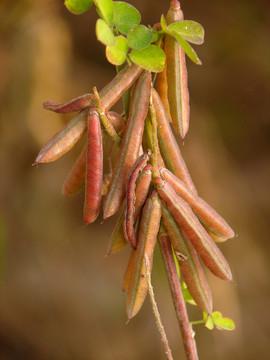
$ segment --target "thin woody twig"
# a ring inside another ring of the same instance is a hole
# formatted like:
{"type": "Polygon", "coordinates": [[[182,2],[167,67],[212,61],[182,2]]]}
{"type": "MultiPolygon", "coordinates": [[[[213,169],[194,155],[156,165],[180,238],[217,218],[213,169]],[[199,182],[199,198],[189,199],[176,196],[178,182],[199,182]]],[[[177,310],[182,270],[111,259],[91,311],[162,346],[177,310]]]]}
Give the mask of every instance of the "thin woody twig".
{"type": "Polygon", "coordinates": [[[161,341],[164,347],[164,349],[166,356],[168,360],[173,360],[173,356],[169,345],[165,330],[163,325],[161,319],[157,304],[155,298],[153,288],[151,281],[151,277],[149,261],[148,257],[145,254],[145,259],[146,273],[148,285],[148,290],[152,306],[152,308],[155,318],[157,327],[161,337],[161,341]]]}

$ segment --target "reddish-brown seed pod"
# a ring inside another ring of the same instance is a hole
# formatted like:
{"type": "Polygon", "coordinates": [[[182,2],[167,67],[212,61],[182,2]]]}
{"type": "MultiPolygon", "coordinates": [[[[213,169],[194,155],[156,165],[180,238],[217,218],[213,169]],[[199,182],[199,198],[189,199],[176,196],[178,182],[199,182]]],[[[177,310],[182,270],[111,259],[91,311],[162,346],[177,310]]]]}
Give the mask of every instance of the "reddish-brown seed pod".
{"type": "Polygon", "coordinates": [[[185,350],[186,354],[188,360],[198,360],[199,358],[197,352],[196,343],[194,337],[194,333],[192,329],[192,326],[189,320],[185,302],[182,292],[175,264],[171,246],[169,237],[164,234],[159,236],[159,242],[161,247],[161,251],[164,261],[173,301],[177,317],[178,322],[182,335],[185,350]]]}
{"type": "Polygon", "coordinates": [[[167,64],[166,64],[164,69],[162,72],[158,73],[156,78],[155,87],[159,95],[167,114],[170,121],[171,123],[172,119],[171,121],[170,105],[168,99],[168,91],[167,72],[167,64]]]}
{"type": "Polygon", "coordinates": [[[200,219],[210,233],[214,235],[216,239],[220,242],[225,241],[235,236],[234,232],[230,226],[227,223],[211,206],[198,196],[191,192],[184,183],[167,169],[163,168],[160,171],[161,177],[169,183],[173,187],[174,191],[188,203],[192,209],[200,219]]]}
{"type": "Polygon", "coordinates": [[[118,211],[124,196],[128,177],[131,169],[138,157],[142,141],[145,121],[147,114],[149,105],[151,86],[151,74],[148,72],[144,72],[139,78],[135,88],[131,105],[129,118],[128,120],[126,129],[121,142],[120,154],[113,172],[113,177],[109,192],[104,203],[104,218],[107,218],[113,215],[118,211]]]}
{"type": "MultiPolygon", "coordinates": [[[[188,79],[185,55],[184,51],[178,43],[172,36],[166,35],[164,42],[164,50],[166,55],[167,69],[168,93],[168,97],[173,126],[177,134],[184,138],[189,130],[190,109],[189,100],[188,79]]],[[[172,1],[166,18],[169,25],[174,22],[183,20],[183,13],[180,7],[179,1],[172,1]]]]}
{"type": "Polygon", "coordinates": [[[181,274],[194,300],[200,308],[210,314],[213,309],[213,304],[211,291],[203,268],[201,264],[198,256],[192,245],[188,239],[183,237],[175,221],[166,207],[162,204],[162,218],[164,226],[170,238],[181,269],[181,274]]]}
{"type": "MultiPolygon", "coordinates": [[[[220,250],[215,243],[186,202],[176,194],[172,187],[166,182],[161,181],[157,186],[158,192],[161,198],[167,206],[170,212],[186,238],[189,239],[205,264],[212,272],[214,274],[220,278],[226,280],[232,280],[232,274],[228,263],[220,250]]],[[[155,181],[161,180],[160,178],[155,181]]]]}
{"type": "Polygon", "coordinates": [[[78,141],[82,136],[86,128],[86,120],[85,122],[86,112],[82,112],[71,120],[64,129],[57,133],[40,151],[34,163],[36,165],[42,163],[49,163],[54,161],[58,159],[68,152],[78,141]]]}
{"type": "Polygon", "coordinates": [[[135,224],[135,212],[136,190],[136,183],[139,175],[146,165],[149,160],[149,153],[145,153],[138,158],[131,171],[128,181],[126,193],[126,205],[124,225],[123,228],[126,241],[130,243],[133,248],[136,248],[137,242],[135,230],[134,228],[135,224]]]}
{"type": "Polygon", "coordinates": [[[78,112],[90,106],[92,102],[92,95],[88,93],[73,99],[67,102],[62,104],[56,103],[52,101],[47,101],[43,103],[43,107],[47,110],[49,110],[58,113],[65,113],[78,112]]]}
{"type": "Polygon", "coordinates": [[[158,94],[155,89],[152,89],[152,99],[156,114],[156,118],[158,123],[158,134],[159,144],[162,156],[168,168],[187,185],[189,189],[195,193],[197,192],[190,175],[174,135],[170,125],[169,120],[161,100],[158,94]]]}
{"type": "Polygon", "coordinates": [[[94,222],[98,216],[100,210],[102,194],[103,172],[103,153],[102,136],[100,122],[98,114],[94,109],[90,109],[89,112],[87,122],[87,146],[86,167],[85,190],[84,213],[84,222],[88,224],[94,222]]]}
{"type": "MultiPolygon", "coordinates": [[[[136,200],[135,201],[135,223],[138,218],[141,212],[141,210],[147,198],[149,191],[152,179],[152,169],[151,165],[147,165],[143,170],[139,177],[136,185],[135,196],[136,200]]],[[[125,209],[125,206],[123,206],[123,209],[121,209],[118,219],[113,231],[107,253],[107,255],[115,254],[124,248],[127,243],[124,236],[123,229],[125,209]]],[[[126,204],[124,201],[124,205],[126,204]]]]}
{"type": "Polygon", "coordinates": [[[102,103],[103,107],[107,110],[111,109],[122,96],[132,85],[136,80],[142,72],[142,68],[134,64],[130,66],[126,66],[123,70],[119,71],[112,81],[103,88],[100,92],[100,96],[102,103]]]}
{"type": "Polygon", "coordinates": [[[146,275],[146,268],[144,259],[147,255],[151,269],[152,267],[154,250],[160,225],[161,213],[161,208],[159,199],[156,191],[153,191],[144,206],[139,229],[138,244],[136,250],[134,250],[135,255],[133,260],[135,264],[132,267],[132,272],[128,275],[127,296],[127,313],[128,319],[133,318],[139,311],[144,302],[148,289],[148,285],[146,275]]]}
{"type": "MultiPolygon", "coordinates": [[[[130,65],[132,66],[127,66],[116,75],[111,82],[106,85],[100,92],[101,101],[103,106],[106,111],[110,109],[122,96],[132,85],[136,80],[139,76],[143,69],[136,65],[130,65]]],[[[92,94],[84,94],[65,103],[56,103],[52,101],[47,101],[43,103],[44,108],[58,113],[64,113],[77,112],[94,105],[94,100],[92,94]]]]}
{"type": "Polygon", "coordinates": [[[86,146],[85,146],[78,157],[65,180],[64,185],[63,183],[62,191],[63,195],[67,196],[71,196],[77,193],[81,188],[85,180],[86,162],[86,154],[87,150],[86,146]]]}

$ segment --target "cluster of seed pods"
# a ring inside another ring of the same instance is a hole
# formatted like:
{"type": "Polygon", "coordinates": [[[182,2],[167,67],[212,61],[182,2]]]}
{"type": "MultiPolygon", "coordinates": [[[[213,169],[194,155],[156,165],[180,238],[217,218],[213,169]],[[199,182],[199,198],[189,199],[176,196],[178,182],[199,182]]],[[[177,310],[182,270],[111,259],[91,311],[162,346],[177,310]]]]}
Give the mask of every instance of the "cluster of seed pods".
{"type": "MultiPolygon", "coordinates": [[[[49,163],[63,156],[86,134],[86,144],[63,184],[63,193],[68,196],[76,193],[83,188],[85,192],[83,216],[85,223],[89,224],[95,221],[102,211],[104,220],[119,213],[117,222],[111,238],[108,254],[116,253],[126,245],[130,245],[131,251],[123,283],[123,289],[126,294],[128,319],[133,318],[141,309],[148,291],[145,257],[151,272],[155,247],[159,241],[166,267],[173,299],[188,356],[191,359],[197,359],[197,354],[192,346],[192,334],[181,292],[181,281],[185,282],[197,306],[210,315],[213,309],[212,297],[203,266],[204,265],[215,275],[224,280],[231,280],[232,276],[230,268],[217,244],[233,237],[234,232],[224,219],[207,203],[198,194],[181,153],[178,141],[187,134],[189,125],[189,96],[187,82],[187,72],[184,52],[174,39],[165,36],[163,44],[166,55],[166,68],[157,77],[135,65],[128,65],[118,73],[112,81],[99,92],[94,88],[92,93],[86,94],[63,104],[44,102],[45,109],[60,113],[78,112],[65,128],[53,137],[42,149],[38,155],[35,164],[49,163]],[[104,174],[103,146],[111,137],[111,174],[104,174]],[[128,113],[122,116],[110,109],[128,93],[130,98],[128,113]],[[177,275],[175,261],[179,264],[181,280],[177,275]]],[[[184,18],[178,2],[173,0],[167,18],[168,23],[184,18]]]]}

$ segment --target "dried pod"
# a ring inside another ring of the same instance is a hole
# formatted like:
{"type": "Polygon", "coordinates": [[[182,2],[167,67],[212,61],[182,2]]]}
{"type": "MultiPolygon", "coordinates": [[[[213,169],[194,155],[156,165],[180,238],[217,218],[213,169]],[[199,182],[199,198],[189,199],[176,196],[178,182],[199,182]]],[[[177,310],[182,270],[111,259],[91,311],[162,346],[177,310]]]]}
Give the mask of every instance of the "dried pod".
{"type": "MultiPolygon", "coordinates": [[[[147,165],[143,170],[139,177],[137,181],[135,193],[135,223],[138,218],[141,212],[141,210],[147,198],[149,191],[151,183],[152,177],[151,165],[147,165]]],[[[108,255],[114,254],[120,251],[127,243],[124,236],[123,227],[125,215],[125,209],[126,201],[124,205],[120,211],[120,215],[119,216],[116,224],[113,231],[108,249],[107,254],[108,255]]]]}
{"type": "Polygon", "coordinates": [[[186,238],[189,239],[205,264],[215,275],[225,280],[232,280],[232,274],[228,263],[220,250],[215,243],[186,202],[176,194],[172,187],[166,182],[160,182],[157,186],[158,192],[161,198],[167,206],[170,212],[186,238]]]}
{"type": "Polygon", "coordinates": [[[86,166],[86,156],[87,150],[86,146],[85,146],[78,157],[65,180],[65,181],[62,188],[62,193],[66,196],[70,196],[76,194],[81,188],[85,180],[86,166]]]}
{"type": "Polygon", "coordinates": [[[165,265],[170,288],[175,309],[180,330],[181,330],[183,340],[186,354],[188,360],[199,360],[194,335],[191,324],[189,321],[188,315],[184,298],[182,292],[173,256],[170,240],[164,233],[159,238],[161,250],[165,265]]]}
{"type": "Polygon", "coordinates": [[[103,153],[102,136],[99,116],[96,110],[90,109],[88,114],[87,125],[87,148],[86,167],[85,190],[84,213],[84,221],[88,224],[94,222],[98,216],[100,210],[102,194],[103,174],[103,153]]]}
{"type": "Polygon", "coordinates": [[[104,218],[107,218],[115,214],[119,208],[123,199],[125,193],[128,176],[131,169],[138,157],[142,141],[145,120],[148,111],[151,87],[151,74],[148,72],[144,72],[139,78],[134,92],[133,99],[131,104],[130,113],[126,129],[121,142],[121,147],[119,157],[113,172],[113,177],[109,192],[105,199],[104,208],[104,218]]]}
{"type": "Polygon", "coordinates": [[[131,171],[128,181],[126,195],[126,207],[124,224],[123,228],[126,241],[130,243],[132,247],[136,248],[136,244],[137,242],[135,230],[134,228],[135,224],[135,212],[136,190],[136,183],[140,173],[146,166],[149,159],[149,153],[145,153],[138,158],[131,171]]]}
{"type": "Polygon", "coordinates": [[[137,314],[144,302],[148,288],[146,276],[146,271],[144,257],[147,256],[150,263],[150,267],[152,267],[153,255],[159,229],[161,216],[161,208],[159,199],[156,191],[153,191],[149,198],[147,200],[144,207],[140,223],[138,241],[137,249],[134,251],[135,255],[130,255],[135,257],[134,262],[135,262],[132,273],[130,274],[127,292],[127,311],[128,319],[132,318],[137,314]]]}
{"type": "Polygon", "coordinates": [[[169,120],[161,100],[158,94],[154,88],[152,91],[152,97],[153,105],[155,109],[158,126],[158,134],[160,150],[167,167],[188,186],[189,189],[195,193],[197,192],[190,175],[174,135],[170,125],[169,120]]]}
{"type": "Polygon", "coordinates": [[[56,103],[52,101],[47,101],[43,103],[43,107],[47,110],[49,110],[58,113],[65,113],[78,112],[90,106],[92,102],[92,95],[88,93],[73,99],[65,103],[61,104],[56,103]]]}
{"type": "Polygon", "coordinates": [[[174,219],[166,207],[162,204],[162,218],[164,226],[168,234],[180,265],[181,273],[194,300],[200,308],[210,314],[213,308],[212,296],[205,273],[198,256],[192,245],[188,239],[183,237],[174,219]]]}
{"type": "Polygon", "coordinates": [[[155,87],[159,95],[167,114],[170,121],[171,123],[170,105],[168,99],[168,90],[167,71],[167,64],[165,64],[165,67],[163,71],[157,74],[155,85],[155,87]]]}
{"type": "Polygon", "coordinates": [[[231,238],[235,235],[233,230],[227,223],[211,206],[198,196],[191,192],[184,183],[167,169],[163,168],[160,171],[161,177],[169,183],[173,188],[175,192],[187,202],[210,233],[214,235],[216,239],[220,242],[225,241],[231,238]]]}
{"type": "MultiPolygon", "coordinates": [[[[189,130],[190,109],[189,100],[188,79],[185,55],[184,51],[178,43],[173,37],[166,35],[164,42],[164,50],[166,54],[168,90],[168,96],[173,126],[177,134],[184,138],[189,130]]],[[[183,13],[180,7],[179,1],[172,1],[167,16],[167,23],[170,24],[174,22],[183,20],[183,13]]]]}
{"type": "Polygon", "coordinates": [[[40,151],[34,163],[36,165],[42,163],[49,163],[54,161],[60,158],[70,150],[79,140],[82,136],[86,128],[86,122],[85,120],[86,116],[86,112],[81,112],[68,123],[66,127],[55,135],[40,151]]]}
{"type": "Polygon", "coordinates": [[[119,71],[112,81],[108,84],[100,91],[100,95],[103,107],[107,110],[111,109],[116,103],[123,95],[132,85],[136,80],[142,72],[142,68],[134,64],[126,67],[120,71],[119,71]]]}

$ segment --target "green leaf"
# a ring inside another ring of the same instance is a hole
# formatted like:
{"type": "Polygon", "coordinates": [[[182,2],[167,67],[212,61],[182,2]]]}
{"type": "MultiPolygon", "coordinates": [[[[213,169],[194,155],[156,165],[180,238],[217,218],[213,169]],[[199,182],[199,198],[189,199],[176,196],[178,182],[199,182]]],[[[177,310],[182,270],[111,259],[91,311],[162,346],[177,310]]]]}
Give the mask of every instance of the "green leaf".
{"type": "Polygon", "coordinates": [[[113,16],[113,0],[94,0],[95,6],[96,4],[97,11],[101,18],[102,18],[109,24],[113,23],[112,22],[113,16]]]}
{"type": "Polygon", "coordinates": [[[213,330],[214,328],[214,324],[213,320],[211,316],[208,316],[205,322],[205,327],[209,329],[209,330],[213,330]]]}
{"type": "Polygon", "coordinates": [[[113,23],[118,31],[121,33],[126,35],[131,29],[140,24],[141,18],[140,12],[133,6],[125,2],[117,1],[113,3],[113,23]]]}
{"type": "Polygon", "coordinates": [[[195,306],[197,305],[196,303],[192,297],[187,287],[187,286],[183,281],[182,286],[182,292],[185,302],[195,306]]]}
{"type": "Polygon", "coordinates": [[[96,35],[98,40],[102,43],[107,46],[111,46],[115,44],[115,37],[111,29],[107,23],[102,19],[98,19],[96,23],[96,35]]]}
{"type": "Polygon", "coordinates": [[[79,15],[84,13],[89,10],[92,5],[93,1],[94,0],[65,0],[64,5],[65,3],[66,8],[72,13],[76,15],[79,15]]]}
{"type": "Polygon", "coordinates": [[[211,315],[213,322],[217,329],[223,330],[232,331],[235,329],[235,324],[233,320],[229,318],[223,316],[220,312],[216,311],[211,314],[211,315]]]}
{"type": "Polygon", "coordinates": [[[191,46],[187,41],[180,36],[177,32],[173,31],[168,31],[167,33],[171,36],[173,36],[177,41],[185,52],[186,54],[195,64],[199,65],[203,64],[202,63],[194,49],[191,46]]]}
{"type": "Polygon", "coordinates": [[[137,25],[137,26],[133,28],[128,32],[127,36],[128,44],[131,49],[140,50],[141,50],[149,46],[152,41],[153,35],[152,30],[143,25],[137,25]]]}
{"type": "Polygon", "coordinates": [[[127,40],[124,36],[119,36],[115,38],[115,44],[111,46],[107,46],[106,49],[106,56],[109,62],[114,65],[121,65],[126,61],[128,49],[127,40]]]}
{"type": "Polygon", "coordinates": [[[183,38],[188,41],[194,44],[200,45],[203,44],[204,40],[204,29],[201,24],[197,22],[189,20],[185,20],[181,21],[175,22],[169,25],[167,29],[169,31],[174,31],[183,38]]]}
{"type": "Polygon", "coordinates": [[[138,65],[144,69],[153,72],[160,72],[163,70],[165,63],[166,57],[164,52],[162,49],[155,45],[149,45],[148,47],[142,50],[132,50],[130,54],[130,58],[132,62],[138,65]]]}

